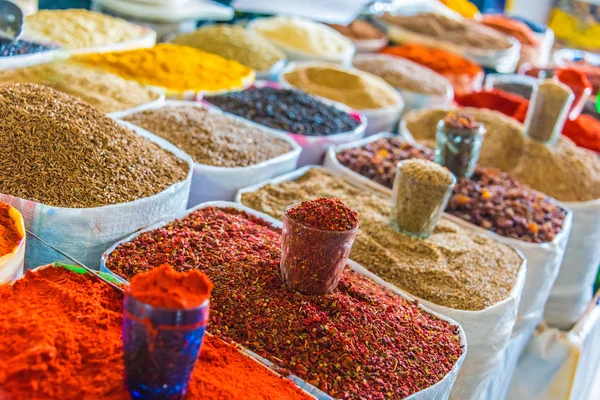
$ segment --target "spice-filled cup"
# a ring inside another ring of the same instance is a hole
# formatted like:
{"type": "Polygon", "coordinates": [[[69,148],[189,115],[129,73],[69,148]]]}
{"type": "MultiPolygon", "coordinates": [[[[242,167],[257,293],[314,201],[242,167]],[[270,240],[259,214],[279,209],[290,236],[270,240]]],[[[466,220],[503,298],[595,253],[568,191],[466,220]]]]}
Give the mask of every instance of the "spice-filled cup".
{"type": "Polygon", "coordinates": [[[446,115],[444,119],[440,120],[437,126],[436,139],[437,145],[435,161],[449,169],[456,177],[471,177],[478,161],[483,140],[486,129],[481,123],[477,122],[473,116],[452,112],[446,115]]]}
{"type": "Polygon", "coordinates": [[[427,238],[433,231],[437,225],[456,183],[456,179],[448,169],[431,161],[416,159],[412,159],[398,163],[393,188],[393,196],[390,220],[392,228],[401,233],[420,238],[427,238]]]}
{"type": "Polygon", "coordinates": [[[123,343],[125,374],[125,382],[132,399],[161,400],[170,400],[181,399],[185,395],[193,369],[199,354],[206,329],[209,313],[209,303],[208,296],[212,287],[211,281],[194,279],[193,273],[200,272],[178,273],[173,270],[164,272],[170,266],[162,266],[144,274],[155,274],[150,278],[158,280],[143,287],[144,292],[134,292],[135,277],[124,298],[123,343]],[[147,303],[165,299],[188,302],[190,298],[198,298],[207,287],[206,299],[201,299],[190,307],[168,303],[160,307],[147,303]],[[178,284],[191,292],[191,296],[177,290],[178,284]],[[178,282],[171,278],[180,274],[178,282]],[[199,281],[200,285],[193,286],[199,281]],[[187,283],[180,282],[187,279],[187,283]]]}
{"type": "Polygon", "coordinates": [[[283,217],[282,250],[280,269],[283,281],[290,290],[295,290],[307,295],[322,295],[333,291],[337,286],[348,260],[352,245],[357,233],[359,223],[355,212],[346,207],[339,199],[318,199],[288,206],[283,217]],[[335,208],[339,204],[344,212],[349,212],[351,218],[347,220],[335,214],[335,208]],[[333,207],[317,209],[320,201],[334,202],[333,207]],[[303,218],[305,213],[311,213],[315,214],[303,218]]]}
{"type": "Polygon", "coordinates": [[[524,125],[524,131],[527,136],[537,141],[550,145],[554,145],[558,140],[562,131],[570,109],[575,97],[571,89],[564,84],[556,80],[550,79],[545,79],[537,85],[533,92],[524,125]]]}

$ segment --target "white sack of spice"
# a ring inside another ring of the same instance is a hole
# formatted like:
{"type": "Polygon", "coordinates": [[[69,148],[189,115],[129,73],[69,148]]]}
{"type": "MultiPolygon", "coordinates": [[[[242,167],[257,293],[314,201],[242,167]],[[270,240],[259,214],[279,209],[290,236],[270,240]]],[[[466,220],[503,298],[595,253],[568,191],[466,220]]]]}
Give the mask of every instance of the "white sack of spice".
{"type": "Polygon", "coordinates": [[[193,169],[193,176],[188,204],[188,208],[206,201],[221,200],[232,200],[238,188],[294,170],[302,148],[292,139],[285,134],[259,125],[236,116],[226,114],[216,108],[195,102],[169,100],[159,105],[151,105],[132,113],[121,113],[119,117],[168,141],[191,155],[194,162],[193,169]]]}
{"type": "MultiPolygon", "coordinates": [[[[388,213],[391,206],[388,201],[350,184],[322,168],[307,166],[291,173],[239,190],[236,200],[246,205],[280,218],[286,204],[293,203],[317,197],[336,197],[357,211],[362,222],[350,256],[364,267],[361,271],[379,283],[401,294],[404,290],[369,271],[379,268],[384,272],[410,280],[409,276],[414,276],[414,286],[438,295],[441,300],[459,304],[463,302],[475,302],[473,292],[452,288],[445,292],[435,286],[445,284],[451,286],[463,275],[464,271],[452,277],[441,278],[435,276],[429,280],[422,279],[423,274],[417,273],[405,265],[413,265],[404,258],[416,255],[415,242],[401,238],[389,238],[390,243],[377,243],[390,233],[388,213]],[[394,258],[392,253],[401,251],[407,252],[394,258]]],[[[519,266],[511,266],[502,261],[495,267],[501,266],[501,275],[506,278],[510,269],[514,274],[514,283],[505,292],[505,297],[492,304],[478,304],[475,309],[467,310],[469,304],[464,304],[463,309],[442,306],[431,301],[419,300],[425,306],[460,323],[466,331],[469,352],[453,388],[450,398],[459,400],[483,397],[509,341],[516,318],[517,310],[526,275],[526,261],[515,251],[519,266]]],[[[437,251],[426,246],[432,254],[446,253],[451,246],[460,246],[459,239],[473,235],[466,230],[461,230],[462,234],[454,235],[452,225],[443,217],[432,241],[439,242],[435,246],[441,246],[437,251]]],[[[496,275],[485,277],[490,285],[494,284],[501,276],[496,275]]],[[[426,255],[421,255],[419,260],[414,262],[416,270],[423,263],[426,255]]],[[[464,267],[472,270],[481,260],[464,267]]],[[[417,298],[415,291],[411,289],[410,296],[417,298]]],[[[504,246],[499,247],[510,252],[514,251],[504,246]]],[[[488,259],[494,258],[491,251],[488,259]]],[[[461,282],[468,285],[468,279],[461,282]]],[[[479,281],[472,279],[473,284],[479,281]]],[[[432,275],[431,269],[427,274],[432,275]]]]}
{"type": "MultiPolygon", "coordinates": [[[[568,330],[582,315],[592,298],[592,287],[600,261],[600,180],[600,160],[595,153],[578,147],[568,138],[561,136],[555,146],[550,147],[527,138],[523,134],[523,125],[512,119],[494,111],[464,108],[489,128],[481,149],[480,164],[507,172],[521,182],[560,201],[572,211],[572,229],[558,276],[552,287],[544,313],[544,319],[552,326],[568,330]]],[[[448,112],[450,108],[433,108],[426,110],[412,111],[403,118],[402,129],[420,143],[431,147],[435,142],[435,122],[438,117],[448,112]]]]}
{"type": "MultiPolygon", "coordinates": [[[[10,204],[22,212],[28,229],[91,267],[98,267],[102,251],[115,241],[175,211],[185,210],[191,182],[191,158],[167,142],[150,134],[131,131],[96,109],[70,96],[46,87],[30,84],[0,85],[0,200],[10,204]]],[[[26,264],[28,268],[53,262],[61,257],[33,239],[27,244],[26,264]]]]}
{"type": "MultiPolygon", "coordinates": [[[[539,244],[527,242],[502,236],[446,213],[445,217],[460,226],[474,231],[483,236],[489,237],[520,250],[527,260],[527,272],[524,287],[519,305],[516,323],[506,352],[493,375],[492,385],[498,388],[504,388],[510,379],[519,357],[538,324],[542,320],[545,306],[552,287],[557,277],[567,246],[572,224],[572,213],[566,206],[562,205],[567,211],[562,230],[552,241],[539,244]]],[[[392,134],[382,133],[362,140],[330,148],[325,160],[325,167],[355,185],[383,196],[390,197],[392,193],[390,189],[366,177],[359,174],[340,163],[337,158],[337,154],[348,149],[358,148],[383,138],[393,138],[398,136],[392,134]]],[[[400,133],[408,142],[418,148],[426,147],[415,142],[405,128],[400,133]]],[[[446,114],[441,112],[440,120],[446,114]]],[[[426,143],[432,145],[432,141],[426,143]]]]}

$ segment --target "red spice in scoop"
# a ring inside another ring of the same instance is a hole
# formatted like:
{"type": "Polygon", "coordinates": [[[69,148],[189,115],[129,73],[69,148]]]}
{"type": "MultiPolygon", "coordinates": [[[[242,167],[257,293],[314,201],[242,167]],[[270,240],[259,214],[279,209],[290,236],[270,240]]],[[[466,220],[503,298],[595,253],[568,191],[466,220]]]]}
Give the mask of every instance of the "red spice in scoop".
{"type": "Polygon", "coordinates": [[[344,231],[351,230],[357,227],[359,223],[358,214],[350,208],[346,207],[340,199],[334,198],[320,198],[303,202],[297,206],[291,208],[286,211],[288,218],[305,225],[314,228],[331,231],[344,231]]]}
{"type": "Polygon", "coordinates": [[[185,272],[179,272],[166,263],[157,268],[142,274],[137,275],[131,280],[130,291],[131,295],[140,301],[155,307],[159,307],[175,309],[184,309],[197,307],[209,299],[213,284],[207,276],[198,270],[192,270],[185,272]]]}
{"type": "Polygon", "coordinates": [[[13,220],[9,215],[10,205],[4,203],[0,203],[0,257],[12,252],[22,239],[21,235],[18,231],[13,220]]]}

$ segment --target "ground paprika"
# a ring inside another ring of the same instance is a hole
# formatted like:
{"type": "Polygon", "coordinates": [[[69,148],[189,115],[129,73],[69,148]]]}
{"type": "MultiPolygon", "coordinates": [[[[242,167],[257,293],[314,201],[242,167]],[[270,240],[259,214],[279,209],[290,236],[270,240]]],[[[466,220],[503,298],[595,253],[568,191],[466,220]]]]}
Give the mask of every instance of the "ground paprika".
{"type": "MultiPolygon", "coordinates": [[[[34,272],[30,271],[13,285],[0,285],[0,387],[0,400],[96,399],[127,400],[129,396],[124,384],[121,334],[122,314],[122,296],[107,285],[89,276],[69,271],[61,267],[50,267],[34,272]]],[[[206,336],[185,399],[189,400],[234,399],[309,399],[311,398],[287,380],[270,373],[266,368],[245,356],[233,346],[213,337],[206,336]]]]}
{"type": "Polygon", "coordinates": [[[19,233],[13,220],[9,215],[10,205],[4,203],[0,203],[0,257],[12,252],[17,245],[18,245],[22,238],[21,234],[19,233]]]}

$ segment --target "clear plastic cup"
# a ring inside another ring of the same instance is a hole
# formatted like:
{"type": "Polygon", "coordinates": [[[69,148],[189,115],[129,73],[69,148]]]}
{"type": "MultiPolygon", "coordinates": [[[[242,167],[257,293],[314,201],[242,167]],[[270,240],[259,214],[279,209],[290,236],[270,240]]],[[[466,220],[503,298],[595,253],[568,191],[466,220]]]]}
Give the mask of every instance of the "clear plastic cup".
{"type": "Polygon", "coordinates": [[[287,212],[298,205],[294,204],[287,208],[283,220],[282,245],[282,252],[280,268],[282,278],[288,289],[295,290],[308,295],[321,295],[333,291],[341,278],[345,265],[346,266],[352,245],[358,230],[358,226],[352,230],[342,231],[332,231],[319,229],[307,226],[288,217],[287,212]]]}
{"type": "Polygon", "coordinates": [[[554,79],[546,79],[538,84],[534,90],[532,96],[525,121],[524,128],[525,135],[537,141],[552,145],[556,143],[562,131],[572,104],[574,100],[574,95],[570,88],[564,84],[554,79]]]}
{"type": "Polygon", "coordinates": [[[140,301],[127,292],[124,301],[123,342],[125,373],[125,382],[132,399],[160,400],[165,399],[173,400],[184,398],[194,366],[199,354],[206,328],[209,312],[209,300],[205,301],[202,305],[189,309],[171,309],[155,307],[140,301]]]}
{"type": "Polygon", "coordinates": [[[392,207],[390,219],[392,228],[401,233],[420,238],[428,238],[437,225],[450,197],[452,190],[456,183],[456,178],[452,175],[450,184],[433,184],[425,180],[419,179],[402,172],[403,161],[398,164],[394,181],[392,207]]]}
{"type": "Polygon", "coordinates": [[[486,130],[484,126],[480,124],[472,129],[457,129],[450,127],[445,124],[444,120],[440,120],[437,126],[436,139],[437,144],[435,160],[438,164],[442,165],[449,169],[456,177],[471,177],[478,161],[483,140],[486,130]]]}

